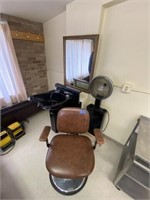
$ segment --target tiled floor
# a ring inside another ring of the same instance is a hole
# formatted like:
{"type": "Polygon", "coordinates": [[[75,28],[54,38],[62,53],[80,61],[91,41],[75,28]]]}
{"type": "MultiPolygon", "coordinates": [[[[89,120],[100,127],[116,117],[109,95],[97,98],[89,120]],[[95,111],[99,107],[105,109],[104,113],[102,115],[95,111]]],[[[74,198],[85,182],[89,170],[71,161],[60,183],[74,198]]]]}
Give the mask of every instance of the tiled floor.
{"type": "MultiPolygon", "coordinates": [[[[50,124],[49,112],[45,111],[42,111],[29,119],[29,124],[26,124],[26,135],[21,138],[17,141],[15,146],[13,150],[9,153],[1,157],[1,199],[36,200],[64,200],[62,199],[77,200],[81,199],[90,200],[106,200],[110,199],[117,200],[131,200],[132,198],[122,191],[117,190],[112,181],[121,155],[122,147],[116,144],[109,139],[105,138],[105,144],[101,146],[97,146],[95,153],[95,167],[93,172],[89,177],[87,182],[84,188],[80,192],[75,195],[71,196],[64,196],[56,192],[52,187],[49,181],[49,177],[45,165],[45,158],[47,150],[45,143],[39,142],[38,138],[44,126],[50,124]]],[[[55,134],[52,132],[51,137],[55,134]]]]}

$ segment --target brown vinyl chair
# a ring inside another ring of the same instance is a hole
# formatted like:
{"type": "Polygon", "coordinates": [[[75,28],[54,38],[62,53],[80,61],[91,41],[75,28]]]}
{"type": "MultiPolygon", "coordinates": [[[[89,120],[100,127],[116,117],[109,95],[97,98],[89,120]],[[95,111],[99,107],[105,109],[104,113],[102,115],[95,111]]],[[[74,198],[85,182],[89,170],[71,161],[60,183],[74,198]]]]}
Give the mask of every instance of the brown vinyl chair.
{"type": "Polygon", "coordinates": [[[91,141],[87,136],[81,134],[88,132],[89,126],[90,117],[88,111],[80,108],[73,108],[63,108],[58,112],[57,119],[57,130],[62,133],[54,136],[49,145],[48,136],[51,129],[48,125],[44,128],[39,140],[42,141],[46,141],[48,148],[46,159],[46,167],[49,173],[51,183],[55,190],[62,194],[67,195],[71,195],[76,193],[80,191],[84,186],[86,182],[89,175],[90,175],[94,168],[95,159],[94,158],[94,150],[97,144],[103,144],[104,142],[102,134],[98,128],[94,130],[96,140],[93,147],[91,141]]]}

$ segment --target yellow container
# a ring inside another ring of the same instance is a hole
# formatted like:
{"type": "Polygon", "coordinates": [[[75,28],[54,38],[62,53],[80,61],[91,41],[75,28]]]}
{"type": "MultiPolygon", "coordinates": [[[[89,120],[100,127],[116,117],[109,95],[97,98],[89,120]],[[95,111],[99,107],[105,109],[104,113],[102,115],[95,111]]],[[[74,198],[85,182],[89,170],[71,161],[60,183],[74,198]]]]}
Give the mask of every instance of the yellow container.
{"type": "Polygon", "coordinates": [[[6,147],[11,143],[13,142],[12,138],[11,138],[7,132],[8,131],[3,130],[5,131],[0,132],[0,148],[2,148],[2,149],[6,147]]]}
{"type": "Polygon", "coordinates": [[[23,126],[22,127],[21,123],[17,122],[16,122],[12,123],[12,124],[8,126],[8,128],[11,132],[15,138],[16,139],[17,139],[23,135],[25,134],[25,132],[23,126]]]}

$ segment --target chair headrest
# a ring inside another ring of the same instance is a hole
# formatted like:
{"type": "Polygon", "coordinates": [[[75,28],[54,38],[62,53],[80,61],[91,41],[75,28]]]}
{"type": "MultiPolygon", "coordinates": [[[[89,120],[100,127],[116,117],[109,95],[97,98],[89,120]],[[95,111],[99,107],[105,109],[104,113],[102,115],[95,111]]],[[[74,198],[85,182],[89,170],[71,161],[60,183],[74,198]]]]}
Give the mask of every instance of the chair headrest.
{"type": "Polygon", "coordinates": [[[63,108],[60,110],[59,111],[57,117],[57,128],[59,132],[70,133],[84,133],[88,131],[89,127],[90,118],[89,113],[88,111],[84,109],[71,107],[66,107],[68,108],[63,108]]]}

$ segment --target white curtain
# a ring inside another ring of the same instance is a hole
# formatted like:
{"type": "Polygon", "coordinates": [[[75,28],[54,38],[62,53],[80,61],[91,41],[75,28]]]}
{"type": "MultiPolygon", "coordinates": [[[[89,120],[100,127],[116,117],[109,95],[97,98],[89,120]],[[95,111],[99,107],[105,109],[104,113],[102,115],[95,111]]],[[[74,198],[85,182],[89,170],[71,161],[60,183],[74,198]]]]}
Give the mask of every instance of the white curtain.
{"type": "Polygon", "coordinates": [[[27,99],[27,96],[25,88],[20,70],[14,48],[13,43],[11,36],[10,30],[8,25],[7,22],[0,22],[0,105],[1,107],[5,106],[9,106],[13,104],[14,103],[20,102],[27,99]]]}
{"type": "Polygon", "coordinates": [[[73,78],[82,79],[87,76],[89,75],[88,67],[89,63],[89,59],[91,54],[93,50],[93,41],[89,39],[83,39],[81,40],[67,40],[66,43],[66,78],[69,83],[73,82],[73,78]]]}

